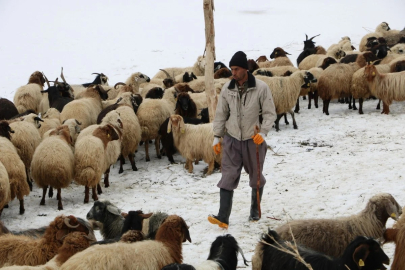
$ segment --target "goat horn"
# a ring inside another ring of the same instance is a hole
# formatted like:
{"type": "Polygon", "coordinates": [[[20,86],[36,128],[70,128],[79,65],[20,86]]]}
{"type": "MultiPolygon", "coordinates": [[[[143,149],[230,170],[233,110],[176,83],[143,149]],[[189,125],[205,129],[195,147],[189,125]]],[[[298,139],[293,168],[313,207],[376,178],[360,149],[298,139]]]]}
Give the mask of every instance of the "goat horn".
{"type": "Polygon", "coordinates": [[[79,227],[80,224],[78,224],[75,226],[71,225],[70,223],[70,219],[66,217],[64,220],[65,225],[70,228],[75,228],[79,227]]]}
{"type": "Polygon", "coordinates": [[[306,40],[307,42],[308,38],[307,34],[305,34],[306,36],[306,40]]]}
{"type": "Polygon", "coordinates": [[[162,71],[166,74],[167,78],[172,78],[173,80],[175,79],[171,77],[169,73],[165,70],[163,69],[159,69],[162,71]]]}
{"type": "Polygon", "coordinates": [[[119,82],[114,85],[114,89],[118,89],[115,87],[119,85],[124,85],[125,87],[126,84],[122,82],[119,82]]]}
{"type": "Polygon", "coordinates": [[[312,39],[320,35],[319,33],[318,35],[314,36],[313,37],[308,40],[311,40],[312,42],[312,39]]]}
{"type": "Polygon", "coordinates": [[[49,81],[43,72],[42,73],[46,82],[48,86],[48,88],[50,88],[50,84],[49,81]]]}
{"type": "Polygon", "coordinates": [[[63,72],[63,66],[61,69],[61,77],[64,83],[67,84],[67,83],[64,77],[63,72]]]}

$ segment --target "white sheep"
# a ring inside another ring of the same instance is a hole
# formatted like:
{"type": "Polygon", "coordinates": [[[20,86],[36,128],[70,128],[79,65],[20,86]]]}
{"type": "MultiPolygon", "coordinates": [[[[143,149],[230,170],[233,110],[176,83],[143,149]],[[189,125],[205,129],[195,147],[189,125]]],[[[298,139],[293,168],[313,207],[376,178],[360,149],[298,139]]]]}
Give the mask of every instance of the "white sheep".
{"type": "Polygon", "coordinates": [[[386,36],[390,30],[388,23],[384,22],[381,22],[376,28],[374,32],[364,35],[361,40],[359,46],[359,51],[362,52],[366,51],[367,49],[366,45],[368,40],[368,38],[375,37],[373,38],[378,38],[386,36]]]}
{"type": "Polygon", "coordinates": [[[83,97],[77,100],[73,100],[73,101],[65,105],[60,115],[60,120],[63,122],[68,119],[74,118],[81,123],[81,128],[83,129],[90,125],[95,124],[98,116],[102,109],[102,103],[101,101],[107,99],[107,94],[101,86],[98,85],[87,88],[85,92],[82,93],[83,97]]]}
{"type": "Polygon", "coordinates": [[[31,166],[31,175],[37,185],[44,190],[40,205],[45,205],[45,197],[48,186],[50,186],[57,189],[58,210],[63,210],[61,194],[61,189],[68,187],[73,180],[74,172],[74,164],[73,143],[68,126],[62,125],[51,132],[47,138],[42,141],[36,149],[33,156],[31,166]]]}
{"type": "Polygon", "coordinates": [[[173,113],[175,108],[176,100],[177,93],[174,87],[173,87],[166,90],[162,99],[145,99],[139,107],[137,113],[137,115],[141,129],[142,134],[141,138],[145,143],[145,155],[146,161],[150,161],[149,152],[149,140],[155,140],[156,153],[158,158],[161,158],[160,149],[160,137],[158,132],[161,124],[173,113]]]}
{"type": "Polygon", "coordinates": [[[0,217],[4,206],[11,200],[10,185],[8,174],[6,169],[2,162],[0,160],[0,217]]]}
{"type": "MultiPolygon", "coordinates": [[[[170,74],[173,78],[178,75],[183,74],[186,72],[193,72],[194,75],[199,76],[204,76],[205,74],[205,67],[206,61],[204,56],[198,56],[197,60],[193,66],[192,67],[180,68],[174,68],[176,67],[170,68],[164,68],[165,71],[170,74]]],[[[160,79],[161,80],[166,79],[167,75],[164,71],[160,70],[154,77],[153,75],[152,81],[156,79],[160,79]]]]}
{"type": "Polygon", "coordinates": [[[19,113],[22,113],[30,109],[37,113],[39,112],[39,105],[41,101],[42,97],[41,90],[42,92],[45,81],[42,73],[36,70],[30,77],[27,85],[22,86],[17,89],[15,93],[13,101],[19,113]]]}
{"type": "Polygon", "coordinates": [[[0,162],[2,162],[7,171],[9,179],[11,196],[9,200],[13,200],[16,196],[20,202],[20,214],[23,214],[25,212],[24,205],[24,197],[30,193],[30,189],[27,180],[26,170],[23,162],[17,152],[16,148],[10,140],[10,133],[14,133],[6,121],[0,121],[0,162]]]}
{"type": "Polygon", "coordinates": [[[49,130],[59,127],[61,124],[60,117],[60,113],[57,109],[53,108],[49,108],[41,117],[43,121],[39,129],[39,134],[40,132],[41,137],[43,137],[43,134],[49,130]]]}
{"type": "MultiPolygon", "coordinates": [[[[81,131],[81,127],[80,129],[81,123],[79,122],[75,119],[68,119],[64,121],[63,120],[62,125],[68,126],[70,134],[70,135],[72,138],[73,144],[75,143],[77,138],[81,131]]],[[[51,129],[44,133],[44,134],[42,137],[43,140],[48,137],[49,137],[49,134],[56,129],[51,129]]]]}
{"type": "Polygon", "coordinates": [[[212,142],[214,138],[212,123],[196,125],[185,124],[183,118],[179,115],[170,115],[167,131],[168,133],[173,132],[173,140],[176,147],[182,156],[186,158],[186,163],[185,167],[189,173],[193,173],[193,160],[204,160],[208,165],[207,175],[210,175],[213,171],[215,162],[221,165],[221,155],[216,155],[212,147],[212,142]]]}

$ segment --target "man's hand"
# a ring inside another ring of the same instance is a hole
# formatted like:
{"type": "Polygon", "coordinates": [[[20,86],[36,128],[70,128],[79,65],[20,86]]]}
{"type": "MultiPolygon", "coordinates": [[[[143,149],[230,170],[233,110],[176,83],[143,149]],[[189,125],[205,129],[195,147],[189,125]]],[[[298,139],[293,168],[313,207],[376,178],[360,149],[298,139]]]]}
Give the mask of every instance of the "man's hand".
{"type": "Polygon", "coordinates": [[[252,136],[253,140],[254,143],[258,145],[262,144],[264,142],[265,134],[261,133],[257,133],[257,134],[252,136]]]}
{"type": "Polygon", "coordinates": [[[214,137],[213,145],[213,149],[216,155],[217,153],[217,155],[221,152],[221,148],[220,139],[219,137],[214,137]]]}

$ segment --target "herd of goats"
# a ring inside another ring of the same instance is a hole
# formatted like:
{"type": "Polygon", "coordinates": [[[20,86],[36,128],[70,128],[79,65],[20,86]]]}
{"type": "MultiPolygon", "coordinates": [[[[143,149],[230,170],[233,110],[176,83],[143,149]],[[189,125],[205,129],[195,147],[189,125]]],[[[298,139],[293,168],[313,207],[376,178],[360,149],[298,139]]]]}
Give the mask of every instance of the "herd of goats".
{"type": "MultiPolygon", "coordinates": [[[[28,83],[16,89],[13,102],[0,97],[0,216],[10,201],[19,198],[21,215],[25,212],[24,199],[32,190],[33,182],[44,191],[40,205],[45,205],[46,194],[53,197],[53,189],[57,190],[58,210],[63,210],[61,190],[74,182],[85,187],[84,203],[89,203],[90,189],[94,205],[87,215],[88,221],[74,216],[58,216],[46,227],[22,231],[11,231],[0,220],[0,267],[7,269],[237,269],[238,253],[242,254],[244,264],[249,265],[235,238],[230,235],[219,236],[212,244],[207,260],[198,265],[183,264],[182,243],[191,239],[187,224],[180,216],[159,212],[146,214],[141,211],[124,212],[108,201],[98,201],[98,196],[102,191],[100,182],[103,177],[104,186],[108,188],[110,166],[120,161],[119,173],[123,173],[123,165],[128,158],[133,171],[137,170],[134,155],[140,145],[145,144],[145,161],[150,161],[149,144],[154,141],[157,158],[165,156],[174,164],[173,155],[177,152],[186,159],[185,168],[192,174],[194,164],[201,160],[208,164],[205,174],[211,174],[215,167],[221,165],[221,154],[215,154],[212,148],[213,132],[208,113],[205,89],[205,58],[201,55],[192,67],[161,69],[152,79],[140,72],[133,73],[126,81],[109,86],[107,75],[98,72],[93,83],[75,85],[66,83],[62,69],[61,80],[49,81],[43,73],[36,71],[29,77],[28,83]],[[97,241],[92,231],[99,228],[104,240],[97,241]]],[[[323,113],[329,116],[329,103],[333,98],[348,103],[350,109],[357,109],[355,99],[359,100],[359,114],[363,113],[363,99],[374,97],[383,102],[382,113],[388,114],[391,102],[405,100],[405,30],[391,30],[384,21],[375,30],[362,38],[357,51],[347,36],[327,49],[315,45],[314,39],[307,36],[295,67],[285,50],[279,47],[275,48],[268,61],[266,56],[248,60],[249,72],[268,84],[274,100],[277,116],[274,129],[279,130],[279,120],[288,113],[292,115],[294,128],[298,128],[293,113],[299,111],[299,97],[308,96],[310,110],[312,98],[317,109],[319,96],[323,101],[323,113]]],[[[396,242],[396,248],[391,270],[405,269],[405,219],[401,216],[402,208],[391,194],[382,193],[372,197],[363,211],[351,216],[332,219],[295,220],[263,234],[255,249],[251,262],[253,269],[363,269],[385,269],[390,260],[382,248],[383,243],[396,242]],[[393,228],[385,229],[388,218],[397,220],[393,228]]],[[[214,62],[214,88],[219,95],[224,84],[233,78],[229,68],[221,62],[214,62]]]]}

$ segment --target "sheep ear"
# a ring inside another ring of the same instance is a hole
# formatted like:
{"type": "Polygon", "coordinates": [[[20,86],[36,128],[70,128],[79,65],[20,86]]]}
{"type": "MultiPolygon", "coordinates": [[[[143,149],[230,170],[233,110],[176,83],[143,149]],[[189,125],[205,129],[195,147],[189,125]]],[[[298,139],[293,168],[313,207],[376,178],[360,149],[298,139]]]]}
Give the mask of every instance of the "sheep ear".
{"type": "Polygon", "coordinates": [[[365,266],[364,262],[367,258],[369,254],[369,246],[366,244],[360,244],[355,250],[353,254],[353,259],[359,267],[360,268],[364,266],[365,266]]]}
{"type": "Polygon", "coordinates": [[[185,133],[185,124],[183,120],[182,119],[179,123],[180,131],[181,133],[185,133]]]}
{"type": "Polygon", "coordinates": [[[171,133],[172,123],[171,118],[169,118],[168,126],[167,129],[167,133],[171,133]]]}
{"type": "Polygon", "coordinates": [[[112,214],[117,215],[117,216],[121,214],[121,211],[116,207],[112,205],[108,205],[107,207],[107,211],[111,213],[112,214]]]}
{"type": "Polygon", "coordinates": [[[187,224],[186,223],[183,218],[181,218],[182,220],[182,227],[185,239],[189,241],[190,243],[192,242],[188,228],[187,224]]]}

